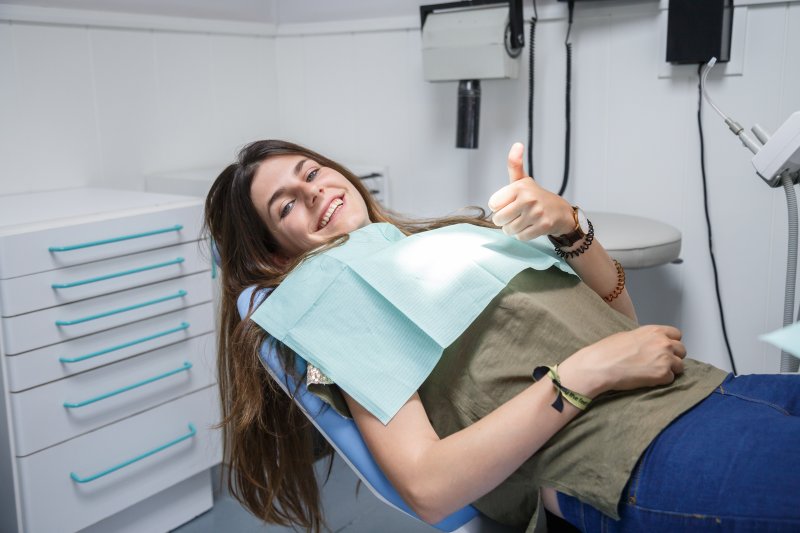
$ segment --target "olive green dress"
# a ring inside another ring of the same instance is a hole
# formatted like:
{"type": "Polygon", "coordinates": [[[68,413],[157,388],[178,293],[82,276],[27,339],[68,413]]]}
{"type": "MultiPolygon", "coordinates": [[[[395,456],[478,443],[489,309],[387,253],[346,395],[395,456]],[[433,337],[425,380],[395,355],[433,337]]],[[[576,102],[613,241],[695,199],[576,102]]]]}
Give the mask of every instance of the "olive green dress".
{"type": "MultiPolygon", "coordinates": [[[[531,385],[531,372],[537,366],[559,363],[580,349],[612,334],[638,327],[635,322],[607,305],[598,295],[576,277],[554,268],[544,271],[526,270],[517,275],[457,340],[445,350],[437,366],[419,389],[420,397],[436,433],[443,438],[475,422],[531,385]]],[[[576,497],[615,519],[619,518],[617,507],[624,487],[639,457],[654,438],[673,420],[711,393],[725,379],[726,371],[686,358],[685,372],[669,385],[623,392],[608,392],[596,398],[587,410],[562,429],[505,481],[473,504],[484,514],[501,523],[541,531],[544,520],[539,510],[539,486],[548,486],[576,497]]],[[[348,417],[349,413],[339,389],[312,367],[309,376],[309,390],[348,417]]]]}

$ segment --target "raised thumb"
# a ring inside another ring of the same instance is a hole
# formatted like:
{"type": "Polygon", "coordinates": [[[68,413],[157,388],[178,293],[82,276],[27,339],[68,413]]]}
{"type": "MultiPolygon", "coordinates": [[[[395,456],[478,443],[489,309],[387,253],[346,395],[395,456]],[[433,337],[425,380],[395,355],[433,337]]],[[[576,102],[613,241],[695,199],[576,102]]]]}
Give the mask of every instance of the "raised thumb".
{"type": "Polygon", "coordinates": [[[509,152],[507,164],[510,182],[512,183],[526,177],[523,166],[523,159],[524,145],[519,142],[513,144],[509,152]]]}

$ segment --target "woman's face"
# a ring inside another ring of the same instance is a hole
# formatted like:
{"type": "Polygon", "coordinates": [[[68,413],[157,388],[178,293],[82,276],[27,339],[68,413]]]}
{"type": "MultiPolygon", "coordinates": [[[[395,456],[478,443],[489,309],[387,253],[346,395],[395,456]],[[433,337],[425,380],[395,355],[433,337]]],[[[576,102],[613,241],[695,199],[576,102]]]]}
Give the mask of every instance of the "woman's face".
{"type": "Polygon", "coordinates": [[[277,241],[282,256],[286,259],[291,259],[324,243],[333,237],[348,233],[370,223],[366,204],[357,189],[340,173],[330,168],[324,167],[303,155],[282,155],[269,158],[261,163],[252,181],[250,195],[256,210],[277,241]]]}

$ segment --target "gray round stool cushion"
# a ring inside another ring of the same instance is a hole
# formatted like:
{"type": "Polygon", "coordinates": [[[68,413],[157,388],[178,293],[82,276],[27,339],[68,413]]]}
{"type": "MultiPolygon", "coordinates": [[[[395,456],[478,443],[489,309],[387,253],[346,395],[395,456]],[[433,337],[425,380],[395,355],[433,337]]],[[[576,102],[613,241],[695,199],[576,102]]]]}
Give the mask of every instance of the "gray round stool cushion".
{"type": "Polygon", "coordinates": [[[587,217],[593,224],[595,235],[612,258],[617,259],[624,268],[643,268],[661,265],[678,259],[681,247],[681,232],[668,224],[644,217],[614,213],[594,212],[587,212],[587,217]]]}

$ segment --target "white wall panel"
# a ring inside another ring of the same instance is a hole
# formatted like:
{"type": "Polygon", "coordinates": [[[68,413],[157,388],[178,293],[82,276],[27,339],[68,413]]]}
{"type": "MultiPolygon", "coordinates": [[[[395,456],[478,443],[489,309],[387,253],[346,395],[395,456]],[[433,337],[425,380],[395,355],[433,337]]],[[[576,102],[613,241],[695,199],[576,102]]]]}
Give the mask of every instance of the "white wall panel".
{"type": "Polygon", "coordinates": [[[214,125],[211,132],[215,146],[213,157],[221,157],[223,162],[232,161],[235,155],[243,145],[254,140],[279,136],[277,89],[274,38],[254,38],[223,36],[211,36],[211,55],[210,60],[213,95],[215,103],[209,117],[214,125]]]}
{"type": "Polygon", "coordinates": [[[305,119],[304,143],[335,158],[341,158],[353,153],[356,145],[355,135],[357,126],[355,122],[356,104],[355,86],[366,73],[354,73],[353,60],[355,51],[352,34],[306,37],[304,45],[304,61],[305,81],[303,86],[305,98],[305,119]]]}
{"type": "Polygon", "coordinates": [[[5,73],[0,79],[0,190],[5,189],[7,184],[12,185],[17,179],[17,174],[20,170],[19,165],[20,161],[12,159],[13,154],[16,150],[17,129],[20,127],[18,123],[20,117],[17,108],[17,94],[19,90],[16,71],[11,23],[0,22],[0,72],[5,73]]]}
{"type": "MultiPolygon", "coordinates": [[[[611,95],[618,89],[615,83],[612,88],[612,72],[608,67],[616,30],[608,17],[594,17],[580,20],[580,24],[574,27],[571,39],[573,43],[572,80],[573,87],[572,108],[572,142],[570,162],[570,180],[564,196],[590,210],[606,211],[609,206],[609,196],[613,195],[610,185],[614,177],[609,175],[608,161],[611,154],[624,148],[616,137],[610,134],[611,117],[609,113],[611,95]]],[[[559,175],[552,189],[557,191],[564,172],[559,175]]],[[[565,79],[559,84],[564,87],[565,79]]]]}
{"type": "Polygon", "coordinates": [[[410,125],[406,132],[392,132],[392,137],[405,135],[405,149],[401,151],[407,155],[405,162],[392,172],[393,207],[402,212],[419,216],[442,216],[470,203],[467,195],[469,179],[468,150],[455,149],[457,82],[432,83],[424,81],[422,71],[421,36],[418,31],[411,30],[406,33],[408,40],[407,48],[410,59],[407,75],[409,79],[407,111],[410,125]]]}
{"type": "Polygon", "coordinates": [[[97,98],[97,114],[104,167],[103,173],[95,178],[94,184],[123,188],[142,189],[141,175],[161,151],[159,136],[153,134],[159,129],[154,54],[154,35],[146,31],[91,29],[90,36],[92,49],[93,69],[97,98]]]}
{"type": "MultiPolygon", "coordinates": [[[[406,31],[384,33],[366,33],[354,35],[354,49],[352,70],[355,78],[352,89],[357,102],[354,119],[356,124],[356,150],[347,157],[349,162],[363,164],[377,164],[389,167],[391,176],[400,179],[414,172],[416,164],[413,160],[410,141],[411,121],[410,110],[415,104],[410,98],[410,92],[416,84],[409,74],[411,61],[414,52],[413,44],[406,31]]],[[[389,181],[389,197],[392,198],[392,190],[394,183],[389,181]]]]}
{"type": "Polygon", "coordinates": [[[409,109],[416,104],[409,99],[409,92],[415,84],[409,75],[411,59],[414,52],[407,31],[384,33],[366,33],[354,35],[352,59],[349,70],[351,89],[356,102],[354,110],[355,136],[357,142],[359,162],[366,163],[391,159],[404,159],[409,156],[406,141],[410,125],[409,109]],[[401,155],[398,151],[406,153],[401,155]]]}
{"type": "MultiPolygon", "coordinates": [[[[278,87],[278,119],[281,139],[303,144],[306,130],[309,125],[307,119],[305,89],[307,75],[306,71],[304,50],[305,44],[305,37],[284,37],[276,39],[275,45],[276,75],[278,87]]],[[[309,73],[309,83],[313,77],[309,73]]]]}
{"type": "Polygon", "coordinates": [[[142,190],[146,174],[207,166],[221,167],[233,159],[240,146],[254,139],[279,135],[274,37],[187,32],[5,22],[0,23],[0,65],[7,74],[0,83],[2,126],[0,132],[0,194],[39,189],[61,188],[88,184],[142,190]]]}
{"type": "MultiPolygon", "coordinates": [[[[534,169],[538,182],[547,189],[558,191],[562,181],[564,166],[565,108],[566,54],[564,43],[567,29],[566,21],[560,20],[538,22],[536,30],[535,86],[534,141],[534,169]]],[[[527,96],[525,99],[510,103],[516,106],[526,123],[527,96]]],[[[517,83],[527,92],[527,77],[522,77],[517,83]]],[[[573,95],[579,89],[573,84],[573,95]]],[[[488,130],[485,135],[492,135],[488,130]]],[[[529,53],[526,48],[525,57],[529,53]]]]}
{"type": "Polygon", "coordinates": [[[217,142],[213,130],[216,125],[210,118],[215,115],[215,104],[211,63],[211,38],[205,35],[161,33],[155,35],[155,51],[158,113],[157,128],[153,133],[158,143],[158,150],[149,170],[178,169],[214,163],[222,154],[222,149],[217,142]]]}
{"type": "Polygon", "coordinates": [[[87,29],[15,24],[10,27],[16,66],[12,80],[13,106],[11,120],[2,127],[13,129],[12,147],[7,158],[0,161],[0,173],[4,193],[82,186],[100,174],[100,154],[94,108],[94,92],[92,82],[87,29]]]}

